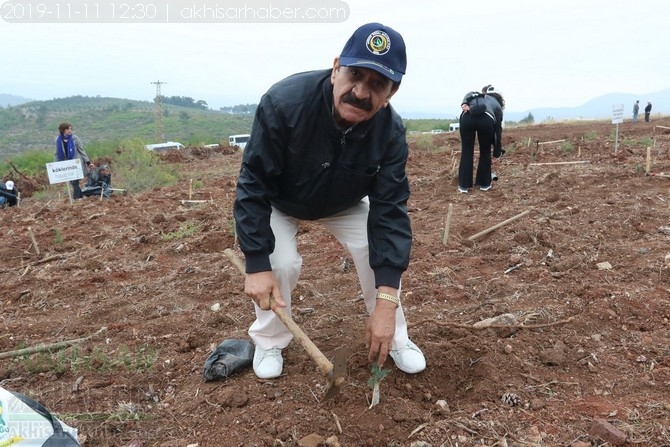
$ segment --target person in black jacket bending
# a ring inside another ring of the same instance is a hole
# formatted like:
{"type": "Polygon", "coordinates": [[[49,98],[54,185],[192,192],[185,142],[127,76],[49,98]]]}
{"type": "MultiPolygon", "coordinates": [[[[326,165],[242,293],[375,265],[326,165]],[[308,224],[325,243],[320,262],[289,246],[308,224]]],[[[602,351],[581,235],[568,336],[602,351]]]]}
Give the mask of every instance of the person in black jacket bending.
{"type": "Polygon", "coordinates": [[[468,92],[462,101],[461,106],[462,112],[459,119],[462,150],[459,166],[459,173],[458,192],[467,193],[474,185],[478,185],[482,191],[489,191],[492,186],[491,159],[491,149],[494,148],[494,157],[499,158],[502,154],[501,138],[503,113],[501,104],[498,99],[490,95],[479,92],[468,92]],[[475,138],[479,144],[479,158],[474,183],[473,180],[474,154],[475,138]],[[498,137],[498,144],[495,143],[498,137]]]}
{"type": "Polygon", "coordinates": [[[82,191],[83,195],[88,196],[100,196],[108,198],[112,196],[111,171],[109,165],[103,164],[90,172],[85,188],[82,191]]]}
{"type": "Polygon", "coordinates": [[[281,351],[291,342],[292,335],[271,310],[271,298],[290,314],[291,293],[298,281],[302,260],[297,250],[296,234],[300,220],[319,221],[349,251],[357,271],[369,317],[365,336],[369,359],[381,367],[389,354],[398,368],[407,373],[418,373],[426,368],[423,352],[408,338],[407,325],[400,301],[401,277],[409,263],[412,234],[406,203],[410,194],[406,168],[408,149],[403,121],[388,103],[399,87],[406,68],[406,52],[403,37],[393,29],[378,23],[368,23],[357,29],[334,60],[332,69],[295,74],[274,84],[261,99],[257,109],[249,141],[244,152],[236,190],[234,214],[239,241],[246,265],[245,293],[255,302],[256,320],[247,331],[255,345],[253,368],[258,378],[273,378],[281,375],[283,366],[281,351]]]}
{"type": "Polygon", "coordinates": [[[15,206],[19,204],[20,198],[20,193],[16,188],[14,182],[9,180],[5,183],[0,183],[0,207],[9,206],[15,206]]]}

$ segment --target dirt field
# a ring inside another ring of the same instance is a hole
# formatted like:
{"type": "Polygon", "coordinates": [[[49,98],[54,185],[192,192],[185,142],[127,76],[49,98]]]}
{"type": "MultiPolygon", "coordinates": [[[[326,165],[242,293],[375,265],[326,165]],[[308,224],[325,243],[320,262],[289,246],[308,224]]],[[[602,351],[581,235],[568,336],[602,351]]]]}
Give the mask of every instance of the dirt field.
{"type": "MultiPolygon", "coordinates": [[[[371,408],[370,370],[363,337],[366,318],[355,275],[344,251],[317,224],[304,224],[299,237],[305,267],[294,297],[294,318],[327,357],[340,345],[348,349],[347,381],[335,399],[319,402],[326,380],[297,342],[286,348],[284,375],[273,381],[258,380],[250,368],[221,381],[205,382],[202,367],[212,348],[225,339],[244,339],[254,316],[250,300],[243,295],[243,279],[222,251],[234,247],[231,210],[241,154],[191,148],[166,157],[181,167],[184,179],[178,186],[103,200],[88,198],[70,205],[65,197],[42,202],[26,197],[19,208],[1,209],[0,280],[0,352],[94,335],[70,348],[0,360],[0,385],[35,397],[78,430],[85,446],[240,447],[265,446],[501,446],[670,446],[670,260],[670,178],[644,175],[649,145],[652,173],[670,172],[670,133],[670,117],[650,123],[622,123],[617,154],[614,149],[614,126],[609,122],[540,125],[504,130],[505,157],[495,167],[500,177],[491,191],[457,194],[458,134],[412,137],[409,169],[412,192],[410,208],[415,236],[411,263],[403,281],[403,301],[410,324],[410,336],[425,352],[429,368],[415,376],[403,374],[389,361],[390,374],[381,382],[381,403],[371,408]],[[479,329],[473,323],[503,314],[513,314],[514,327],[479,329]],[[193,179],[193,198],[209,202],[187,208],[179,201],[188,198],[189,179],[193,179]],[[453,211],[446,245],[443,234],[450,205],[453,211]],[[483,235],[478,234],[517,215],[517,219],[483,235]],[[502,401],[503,395],[519,397],[514,406],[502,401]],[[438,150],[427,148],[427,138],[433,138],[438,150]]],[[[16,177],[17,188],[29,190],[28,180],[16,177]]]]}

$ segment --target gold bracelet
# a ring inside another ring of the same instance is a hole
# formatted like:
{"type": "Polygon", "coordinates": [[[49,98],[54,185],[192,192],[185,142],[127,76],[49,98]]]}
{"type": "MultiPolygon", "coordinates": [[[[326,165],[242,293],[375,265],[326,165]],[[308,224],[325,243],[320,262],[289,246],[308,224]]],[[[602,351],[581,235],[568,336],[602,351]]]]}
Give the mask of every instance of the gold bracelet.
{"type": "Polygon", "coordinates": [[[397,297],[387,293],[378,292],[376,296],[376,299],[380,299],[392,302],[393,303],[398,307],[400,306],[400,299],[397,297]]]}

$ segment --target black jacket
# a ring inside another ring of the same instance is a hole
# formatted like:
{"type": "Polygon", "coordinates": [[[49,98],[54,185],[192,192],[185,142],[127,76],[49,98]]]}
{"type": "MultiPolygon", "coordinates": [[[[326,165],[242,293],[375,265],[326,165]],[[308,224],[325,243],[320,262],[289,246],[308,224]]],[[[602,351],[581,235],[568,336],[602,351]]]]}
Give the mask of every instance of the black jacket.
{"type": "Polygon", "coordinates": [[[269,255],[274,251],[275,241],[270,226],[271,205],[297,219],[314,220],[333,215],[351,207],[368,195],[370,202],[370,213],[368,219],[368,237],[370,248],[370,265],[374,269],[377,284],[398,287],[401,275],[408,266],[412,235],[406,205],[410,192],[408,179],[405,172],[408,150],[402,120],[391,106],[381,109],[372,119],[344,131],[338,128],[332,114],[333,93],[330,79],[331,69],[296,74],[277,83],[262,97],[256,113],[250,139],[245,149],[237,186],[234,213],[239,241],[246,258],[247,273],[271,270],[269,255]]]}
{"type": "Polygon", "coordinates": [[[4,197],[6,202],[8,206],[14,206],[18,204],[18,192],[15,188],[11,190],[7,189],[4,183],[0,183],[0,196],[4,197]]]}
{"type": "Polygon", "coordinates": [[[464,97],[461,104],[469,104],[471,100],[474,96],[483,96],[486,104],[486,114],[494,121],[495,127],[493,156],[497,158],[502,155],[502,134],[503,110],[501,105],[496,98],[490,95],[486,95],[479,92],[469,92],[464,97]]]}

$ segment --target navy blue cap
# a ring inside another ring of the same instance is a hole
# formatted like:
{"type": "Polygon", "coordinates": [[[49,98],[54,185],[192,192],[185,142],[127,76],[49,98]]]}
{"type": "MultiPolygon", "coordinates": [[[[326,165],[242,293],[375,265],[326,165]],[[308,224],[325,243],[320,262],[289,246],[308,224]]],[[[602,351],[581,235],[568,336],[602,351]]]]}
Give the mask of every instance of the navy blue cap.
{"type": "Polygon", "coordinates": [[[339,58],[339,65],[344,66],[352,66],[368,68],[376,71],[396,82],[400,82],[406,70],[407,63],[405,43],[401,35],[390,27],[377,23],[368,23],[358,28],[347,42],[344,47],[339,58]]]}

